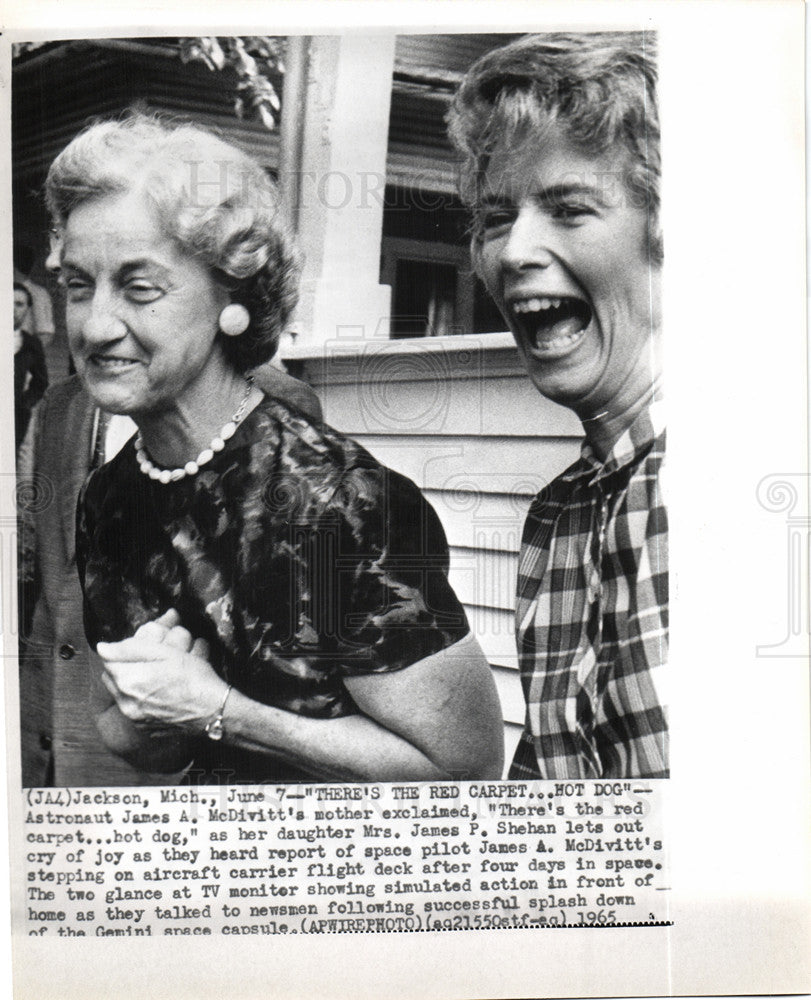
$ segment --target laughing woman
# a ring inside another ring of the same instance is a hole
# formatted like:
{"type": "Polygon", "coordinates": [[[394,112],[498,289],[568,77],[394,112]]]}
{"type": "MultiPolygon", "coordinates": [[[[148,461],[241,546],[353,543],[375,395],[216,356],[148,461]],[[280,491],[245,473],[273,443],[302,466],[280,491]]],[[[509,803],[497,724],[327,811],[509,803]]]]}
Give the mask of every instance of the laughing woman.
{"type": "Polygon", "coordinates": [[[141,767],[159,773],[186,769],[187,779],[200,782],[475,778],[500,775],[503,754],[499,705],[490,671],[447,579],[448,549],[438,518],[411,482],[381,466],[356,443],[258,391],[248,371],[271,358],[297,296],[295,259],[280,223],[275,189],[260,166],[231,146],[192,125],[173,126],[138,115],[123,122],[96,124],[73,140],[52,165],[47,182],[48,201],[60,239],[61,276],[66,288],[68,333],[75,364],[93,398],[104,411],[130,414],[139,428],[134,440],[89,479],[80,501],[77,522],[77,560],[84,589],[87,638],[101,657],[109,700],[100,712],[99,727],[106,744],[141,767]]]}

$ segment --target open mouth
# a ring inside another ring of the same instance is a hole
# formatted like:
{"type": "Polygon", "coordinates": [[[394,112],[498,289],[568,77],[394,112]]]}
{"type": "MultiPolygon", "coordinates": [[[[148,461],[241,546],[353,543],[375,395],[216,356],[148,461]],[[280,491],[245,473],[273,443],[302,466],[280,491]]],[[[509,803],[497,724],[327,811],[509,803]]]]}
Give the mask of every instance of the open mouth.
{"type": "Polygon", "coordinates": [[[512,301],[511,308],[515,324],[529,348],[538,355],[552,355],[564,352],[579,343],[592,318],[592,310],[585,301],[571,296],[556,297],[538,296],[512,301]]]}

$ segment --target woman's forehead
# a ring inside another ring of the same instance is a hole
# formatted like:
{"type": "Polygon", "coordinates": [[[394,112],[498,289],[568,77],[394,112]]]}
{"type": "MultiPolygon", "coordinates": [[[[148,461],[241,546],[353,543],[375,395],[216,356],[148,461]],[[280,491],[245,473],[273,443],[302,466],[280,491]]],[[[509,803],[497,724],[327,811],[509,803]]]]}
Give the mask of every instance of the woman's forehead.
{"type": "Polygon", "coordinates": [[[144,192],[134,189],[127,192],[104,194],[89,198],[73,208],[67,218],[61,237],[61,246],[63,258],[79,251],[104,252],[108,254],[141,253],[149,249],[169,252],[174,246],[174,241],[169,237],[154,205],[144,192]]]}
{"type": "Polygon", "coordinates": [[[120,266],[138,261],[151,260],[167,268],[185,256],[175,239],[168,233],[154,204],[141,192],[131,191],[120,194],[107,194],[88,199],[75,207],[67,217],[59,242],[59,250],[62,266],[120,266]]]}
{"type": "Polygon", "coordinates": [[[517,141],[498,141],[489,157],[480,188],[480,201],[490,201],[502,199],[517,200],[529,196],[543,196],[545,190],[580,189],[598,194],[610,191],[623,183],[629,166],[630,156],[624,147],[614,147],[604,152],[592,153],[571,139],[563,127],[551,123],[542,129],[527,132],[517,141]]]}

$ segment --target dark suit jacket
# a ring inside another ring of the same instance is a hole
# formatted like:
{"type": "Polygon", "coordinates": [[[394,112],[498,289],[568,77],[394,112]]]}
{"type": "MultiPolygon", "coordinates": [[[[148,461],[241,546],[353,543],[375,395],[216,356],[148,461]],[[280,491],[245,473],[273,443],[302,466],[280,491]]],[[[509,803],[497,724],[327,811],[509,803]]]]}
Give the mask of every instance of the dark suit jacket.
{"type": "Polygon", "coordinates": [[[15,447],[19,447],[25,435],[32,410],[42,397],[48,385],[48,378],[44,351],[38,337],[22,332],[23,344],[14,356],[15,427],[15,447]]]}
{"type": "MultiPolygon", "coordinates": [[[[36,411],[33,459],[36,488],[28,518],[33,533],[37,596],[29,639],[21,643],[20,690],[23,786],[92,786],[167,783],[166,776],[151,776],[138,771],[103,747],[94,722],[101,708],[109,703],[109,696],[100,684],[101,665],[95,653],[88,650],[83,628],[83,599],[75,565],[75,523],[77,498],[92,463],[96,411],[77,376],[50,387],[36,411]]],[[[268,365],[254,372],[256,382],[266,393],[279,397],[320,421],[321,411],[317,397],[309,387],[268,365]]]]}

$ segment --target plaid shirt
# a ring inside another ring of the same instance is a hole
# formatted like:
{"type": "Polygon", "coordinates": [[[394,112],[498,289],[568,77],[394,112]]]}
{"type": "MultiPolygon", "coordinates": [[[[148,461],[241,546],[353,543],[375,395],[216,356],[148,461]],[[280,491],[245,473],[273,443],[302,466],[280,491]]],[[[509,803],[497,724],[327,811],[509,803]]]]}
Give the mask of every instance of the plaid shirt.
{"type": "Polygon", "coordinates": [[[602,463],[586,442],[579,460],[538,494],[532,504],[524,528],[518,575],[516,619],[520,667],[527,708],[526,724],[509,773],[510,779],[668,777],[667,725],[661,692],[667,656],[668,599],[667,518],[660,483],[665,443],[662,404],[657,401],[639,415],[602,463]]]}

